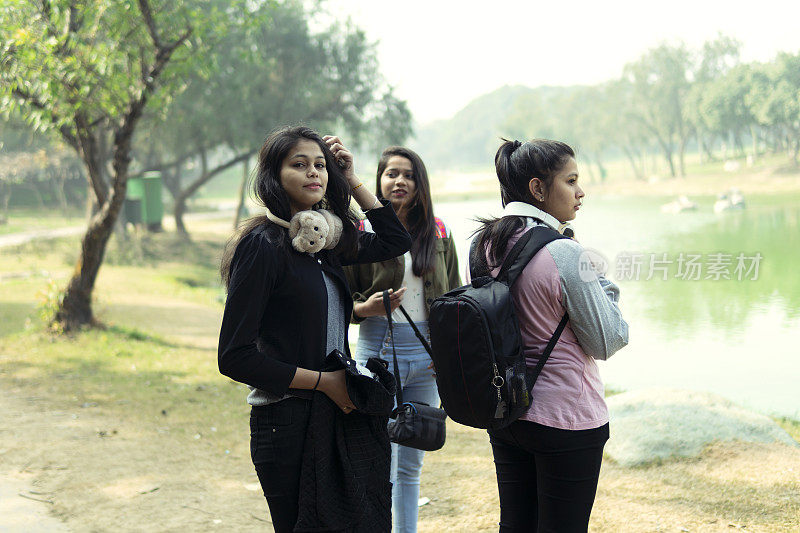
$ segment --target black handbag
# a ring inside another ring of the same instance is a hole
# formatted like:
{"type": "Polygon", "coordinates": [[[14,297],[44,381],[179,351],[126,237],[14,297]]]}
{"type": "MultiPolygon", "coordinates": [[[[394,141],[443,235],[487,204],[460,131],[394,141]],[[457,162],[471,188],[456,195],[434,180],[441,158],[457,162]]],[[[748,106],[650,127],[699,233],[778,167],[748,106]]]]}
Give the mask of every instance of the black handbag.
{"type": "MultiPolygon", "coordinates": [[[[388,426],[389,437],[391,441],[401,445],[427,451],[435,451],[443,447],[446,436],[446,414],[444,410],[421,402],[409,401],[404,403],[401,383],[394,342],[393,325],[389,295],[388,291],[383,291],[383,301],[389,326],[390,334],[392,338],[393,364],[394,373],[397,386],[396,390],[397,406],[392,412],[388,426]]],[[[399,307],[409,322],[426,350],[430,355],[430,348],[427,342],[403,308],[399,307]]]]}

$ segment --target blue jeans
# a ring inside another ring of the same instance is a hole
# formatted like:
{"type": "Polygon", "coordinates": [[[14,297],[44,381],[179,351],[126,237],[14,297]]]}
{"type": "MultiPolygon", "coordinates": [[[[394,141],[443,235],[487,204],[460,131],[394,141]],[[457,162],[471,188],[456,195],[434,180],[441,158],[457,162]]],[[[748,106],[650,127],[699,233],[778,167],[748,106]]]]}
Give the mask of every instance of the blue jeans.
{"type": "MultiPolygon", "coordinates": [[[[429,368],[431,359],[407,322],[397,323],[393,323],[395,345],[404,401],[412,400],[439,407],[439,399],[433,370],[429,368]]],[[[394,533],[412,533],[417,531],[418,505],[421,468],[423,464],[424,451],[398,445],[392,442],[391,480],[393,484],[392,495],[393,529],[394,533]]],[[[392,344],[387,322],[384,318],[370,317],[363,321],[360,326],[355,358],[360,364],[364,364],[369,357],[379,357],[389,362],[389,368],[393,373],[392,344]]],[[[427,322],[415,322],[422,334],[429,338],[427,322]]]]}

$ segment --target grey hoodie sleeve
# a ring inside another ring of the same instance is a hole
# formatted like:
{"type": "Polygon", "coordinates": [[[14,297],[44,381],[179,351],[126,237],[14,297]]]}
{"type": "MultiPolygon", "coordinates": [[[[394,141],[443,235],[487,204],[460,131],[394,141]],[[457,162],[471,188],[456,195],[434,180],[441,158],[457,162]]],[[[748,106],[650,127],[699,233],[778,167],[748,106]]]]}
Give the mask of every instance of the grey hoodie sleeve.
{"type": "Polygon", "coordinates": [[[574,240],[560,239],[547,245],[558,269],[563,297],[563,305],[570,318],[570,325],[584,351],[593,358],[605,360],[628,343],[628,325],[623,319],[617,303],[619,299],[619,288],[612,282],[596,273],[589,265],[588,258],[582,256],[584,248],[574,240]]]}

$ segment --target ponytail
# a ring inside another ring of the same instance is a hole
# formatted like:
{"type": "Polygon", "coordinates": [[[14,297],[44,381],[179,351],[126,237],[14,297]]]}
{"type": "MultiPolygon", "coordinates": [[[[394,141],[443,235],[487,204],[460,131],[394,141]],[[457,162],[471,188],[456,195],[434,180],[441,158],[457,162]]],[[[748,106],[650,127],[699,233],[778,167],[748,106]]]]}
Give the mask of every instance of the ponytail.
{"type": "MultiPolygon", "coordinates": [[[[575,157],[575,152],[571,147],[563,142],[545,139],[536,139],[522,143],[516,140],[504,140],[495,156],[495,167],[500,186],[502,206],[514,201],[534,204],[534,199],[530,191],[529,184],[532,178],[539,178],[547,189],[552,184],[554,177],[564,166],[569,159],[575,157]]],[[[477,258],[470,257],[470,261],[478,260],[480,265],[488,251],[488,268],[495,268],[501,264],[505,256],[509,240],[525,226],[524,217],[511,216],[498,218],[476,219],[481,225],[473,235],[478,239],[475,249],[477,254],[484,254],[477,258]]]]}

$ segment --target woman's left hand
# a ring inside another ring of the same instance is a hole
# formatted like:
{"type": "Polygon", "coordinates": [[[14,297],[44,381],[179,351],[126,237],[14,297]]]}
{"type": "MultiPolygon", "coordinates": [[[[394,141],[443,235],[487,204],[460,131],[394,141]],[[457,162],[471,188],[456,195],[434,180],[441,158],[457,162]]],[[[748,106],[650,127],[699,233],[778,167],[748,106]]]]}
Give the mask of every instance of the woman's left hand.
{"type": "Polygon", "coordinates": [[[436,370],[433,361],[431,361],[427,368],[433,370],[432,377],[436,378],[436,370]]]}
{"type": "Polygon", "coordinates": [[[344,146],[340,138],[336,136],[327,135],[322,138],[330,149],[336,159],[337,163],[351,187],[358,185],[358,181],[354,172],[354,161],[352,153],[344,146]]]}
{"type": "Polygon", "coordinates": [[[344,369],[333,371],[320,373],[320,380],[316,389],[326,394],[344,413],[348,414],[356,408],[349,396],[347,388],[344,369]]]}

